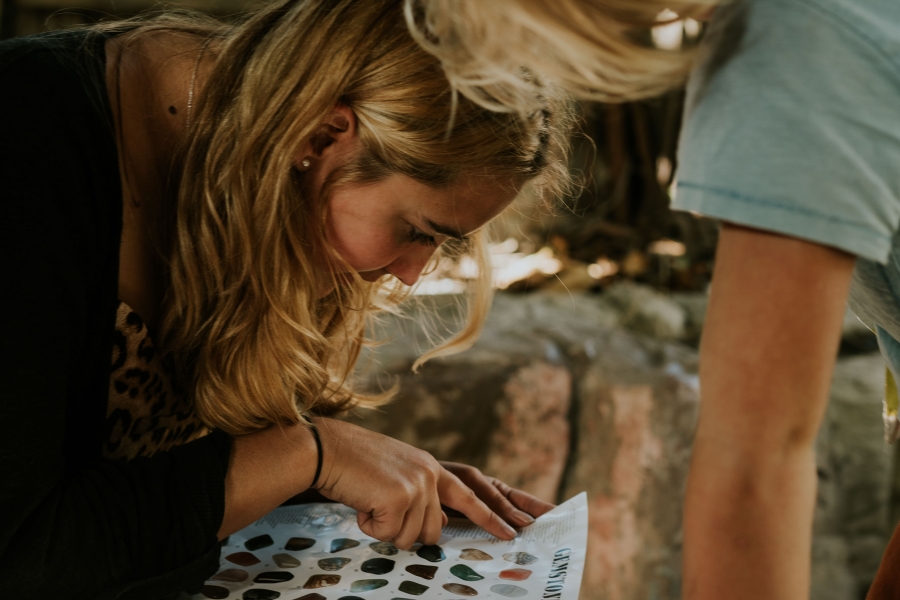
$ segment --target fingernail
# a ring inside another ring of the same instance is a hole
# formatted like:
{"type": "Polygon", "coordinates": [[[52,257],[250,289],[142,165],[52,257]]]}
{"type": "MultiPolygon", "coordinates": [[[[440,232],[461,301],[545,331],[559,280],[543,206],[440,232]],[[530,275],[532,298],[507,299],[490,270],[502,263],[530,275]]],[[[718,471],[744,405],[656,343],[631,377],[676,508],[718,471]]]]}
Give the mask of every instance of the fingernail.
{"type": "Polygon", "coordinates": [[[527,526],[533,524],[535,521],[535,519],[526,513],[520,511],[515,514],[516,520],[523,526],[527,526]]]}
{"type": "Polygon", "coordinates": [[[517,534],[516,530],[507,524],[504,523],[504,530],[508,536],[514,538],[518,535],[517,534]]]}

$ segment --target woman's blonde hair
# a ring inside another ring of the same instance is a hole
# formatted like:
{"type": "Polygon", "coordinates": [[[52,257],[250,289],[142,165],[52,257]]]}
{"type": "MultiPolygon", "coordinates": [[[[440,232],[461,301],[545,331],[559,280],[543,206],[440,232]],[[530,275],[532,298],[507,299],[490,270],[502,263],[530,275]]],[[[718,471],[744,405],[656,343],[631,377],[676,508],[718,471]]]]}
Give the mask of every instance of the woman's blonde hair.
{"type": "MultiPolygon", "coordinates": [[[[336,281],[336,273],[351,270],[328,244],[325,226],[327,197],[336,186],[375,181],[397,173],[438,188],[466,178],[482,177],[519,186],[530,180],[546,191],[567,184],[564,154],[573,113],[564,99],[551,97],[545,109],[525,116],[495,113],[455,95],[438,61],[415,42],[403,19],[403,0],[280,0],[264,7],[236,25],[214,25],[179,17],[159,17],[133,30],[132,35],[154,30],[181,31],[206,37],[216,61],[196,106],[178,162],[180,176],[162,243],[170,278],[162,323],[163,345],[172,356],[182,383],[205,424],[233,434],[249,433],[273,423],[296,424],[305,409],[327,414],[357,404],[377,404],[384,397],[355,395],[349,381],[363,342],[367,319],[376,309],[394,307],[407,293],[385,277],[372,285],[354,273],[352,282],[336,281]],[[357,119],[362,153],[330,177],[319,200],[304,195],[303,174],[294,168],[295,156],[339,102],[351,108],[357,119]],[[334,288],[322,299],[318,290],[334,288]]],[[[477,232],[463,250],[474,255],[482,267],[469,302],[468,321],[461,331],[426,357],[462,350],[474,342],[490,306],[490,273],[483,232],[477,232]]]]}
{"type": "Polygon", "coordinates": [[[495,110],[531,111],[541,100],[542,81],[551,80],[579,98],[615,102],[653,96],[682,83],[690,68],[692,52],[657,50],[650,42],[650,33],[665,10],[673,11],[681,17],[692,17],[709,11],[717,0],[406,0],[405,15],[413,35],[430,52],[440,59],[454,87],[471,99],[495,110]]]}

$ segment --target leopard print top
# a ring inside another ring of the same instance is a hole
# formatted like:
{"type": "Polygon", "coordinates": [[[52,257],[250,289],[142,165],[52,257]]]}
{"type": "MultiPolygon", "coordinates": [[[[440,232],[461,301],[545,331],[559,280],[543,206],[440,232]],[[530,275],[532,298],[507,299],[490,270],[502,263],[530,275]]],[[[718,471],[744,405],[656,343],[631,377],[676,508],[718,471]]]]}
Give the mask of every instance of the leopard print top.
{"type": "Polygon", "coordinates": [[[108,458],[129,460],[139,456],[149,456],[207,435],[210,431],[194,413],[189,402],[173,388],[171,373],[164,358],[157,350],[141,317],[124,302],[120,302],[117,311],[106,424],[106,435],[103,453],[108,458]]]}

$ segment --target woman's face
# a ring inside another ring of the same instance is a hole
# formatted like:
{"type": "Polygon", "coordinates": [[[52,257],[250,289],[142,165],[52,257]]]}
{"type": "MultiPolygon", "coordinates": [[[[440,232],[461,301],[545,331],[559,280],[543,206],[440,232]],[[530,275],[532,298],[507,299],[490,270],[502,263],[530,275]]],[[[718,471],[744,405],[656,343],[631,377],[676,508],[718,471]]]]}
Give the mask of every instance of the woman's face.
{"type": "MultiPolygon", "coordinates": [[[[449,186],[434,188],[403,175],[392,175],[376,183],[336,186],[331,192],[327,210],[327,233],[329,241],[349,266],[368,282],[391,274],[407,286],[415,284],[437,247],[450,238],[462,239],[483,226],[505,208],[515,197],[516,189],[512,182],[483,177],[464,178],[449,186]]],[[[307,191],[312,197],[320,197],[325,182],[333,172],[357,156],[361,148],[352,111],[344,105],[338,105],[323,124],[320,131],[295,159],[296,168],[306,173],[307,191]]]]}
{"type": "Polygon", "coordinates": [[[516,196],[512,185],[505,189],[494,182],[464,180],[446,187],[434,188],[403,175],[393,175],[377,183],[341,187],[334,190],[329,201],[327,225],[329,241],[347,263],[367,281],[373,281],[384,275],[392,275],[408,286],[414,285],[437,247],[450,238],[463,239],[499,214],[516,196]]]}

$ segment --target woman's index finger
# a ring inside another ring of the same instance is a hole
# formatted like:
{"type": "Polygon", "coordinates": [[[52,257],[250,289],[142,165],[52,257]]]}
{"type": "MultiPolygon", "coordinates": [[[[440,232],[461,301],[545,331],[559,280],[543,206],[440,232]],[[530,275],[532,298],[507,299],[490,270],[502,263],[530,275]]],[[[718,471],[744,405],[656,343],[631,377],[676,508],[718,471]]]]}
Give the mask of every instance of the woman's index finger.
{"type": "Polygon", "coordinates": [[[501,539],[510,540],[516,538],[516,531],[479,499],[472,489],[461,482],[459,478],[444,469],[438,483],[438,490],[440,498],[442,504],[461,513],[474,523],[484,529],[489,533],[501,539]]]}

